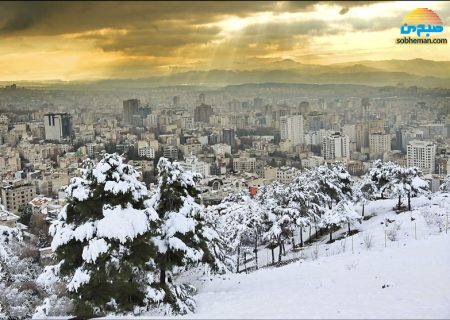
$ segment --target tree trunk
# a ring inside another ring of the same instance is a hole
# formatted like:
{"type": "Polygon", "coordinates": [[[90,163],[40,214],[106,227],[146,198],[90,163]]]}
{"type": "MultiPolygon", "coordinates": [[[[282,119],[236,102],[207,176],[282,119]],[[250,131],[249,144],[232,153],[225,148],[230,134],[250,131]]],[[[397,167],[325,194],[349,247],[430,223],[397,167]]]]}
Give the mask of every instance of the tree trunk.
{"type": "Polygon", "coordinates": [[[330,225],[329,229],[330,227],[330,235],[329,233],[330,237],[330,243],[332,240],[332,235],[333,231],[332,233],[332,228],[330,225]]]}
{"type": "Polygon", "coordinates": [[[364,217],[365,209],[365,204],[362,204],[362,217],[364,217]]]}
{"type": "Polygon", "coordinates": [[[350,223],[348,223],[348,234],[350,235],[351,230],[350,225],[350,223]]]}
{"type": "Polygon", "coordinates": [[[247,253],[245,250],[244,255],[244,264],[245,272],[248,273],[247,264],[246,266],[247,260],[247,253]]]}
{"type": "Polygon", "coordinates": [[[282,253],[282,244],[280,240],[279,243],[279,253],[278,262],[281,263],[282,253]]]}
{"type": "Polygon", "coordinates": [[[239,244],[237,251],[237,273],[239,273],[240,257],[240,246],[239,244]]]}
{"type": "Polygon", "coordinates": [[[286,253],[284,241],[282,241],[282,243],[283,255],[286,256],[286,253]]]}
{"type": "Polygon", "coordinates": [[[296,244],[295,243],[295,239],[293,235],[292,237],[292,246],[293,250],[295,250],[296,244]]]}
{"type": "Polygon", "coordinates": [[[408,192],[408,211],[411,211],[411,194],[412,193],[408,192]]]}
{"type": "Polygon", "coordinates": [[[256,233],[255,240],[255,261],[256,269],[258,269],[258,236],[256,233]]]}
{"type": "Polygon", "coordinates": [[[275,262],[275,257],[273,244],[271,248],[272,258],[272,264],[276,263],[275,262]]]}
{"type": "Polygon", "coordinates": [[[401,206],[401,195],[399,195],[398,200],[398,210],[400,210],[401,206]]]}
{"type": "Polygon", "coordinates": [[[166,271],[165,269],[161,267],[160,270],[160,284],[161,286],[165,286],[166,282],[166,271]]]}
{"type": "Polygon", "coordinates": [[[312,227],[310,225],[309,227],[309,238],[308,239],[311,244],[311,231],[312,227]]]}
{"type": "Polygon", "coordinates": [[[301,227],[300,229],[300,246],[302,249],[303,245],[303,234],[302,236],[303,231],[301,227]]]}

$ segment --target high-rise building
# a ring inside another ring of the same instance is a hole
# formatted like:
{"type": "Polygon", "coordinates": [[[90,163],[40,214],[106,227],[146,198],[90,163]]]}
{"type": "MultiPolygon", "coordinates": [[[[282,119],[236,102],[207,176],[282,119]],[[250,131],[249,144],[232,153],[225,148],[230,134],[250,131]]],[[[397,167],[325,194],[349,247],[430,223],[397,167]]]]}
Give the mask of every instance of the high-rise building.
{"type": "Polygon", "coordinates": [[[297,113],[299,114],[303,114],[305,115],[309,113],[310,111],[310,106],[309,102],[305,101],[300,102],[300,103],[297,108],[297,113]]]}
{"type": "Polygon", "coordinates": [[[342,132],[343,134],[348,136],[350,140],[350,142],[356,142],[356,126],[353,124],[346,124],[342,126],[342,132]]]}
{"type": "Polygon", "coordinates": [[[382,133],[383,132],[379,132],[377,133],[371,133],[369,136],[369,144],[370,158],[374,159],[377,158],[381,158],[384,153],[390,151],[391,151],[391,138],[390,134],[382,133]]]}
{"type": "Polygon", "coordinates": [[[369,123],[369,133],[372,133],[385,132],[385,120],[383,119],[374,119],[376,120],[371,120],[369,123]]]}
{"type": "Polygon", "coordinates": [[[234,129],[226,128],[225,130],[224,128],[222,132],[223,136],[223,143],[232,146],[230,147],[234,147],[236,142],[235,141],[235,134],[234,129]]]}
{"type": "Polygon", "coordinates": [[[180,97],[178,96],[173,96],[173,105],[176,107],[180,105],[180,97]]]}
{"type": "Polygon", "coordinates": [[[363,98],[361,102],[361,116],[362,120],[366,122],[369,120],[370,108],[370,102],[369,98],[363,98]]]}
{"type": "Polygon", "coordinates": [[[350,160],[349,149],[349,137],[344,135],[339,132],[334,133],[327,136],[323,137],[322,150],[322,155],[325,160],[350,160]]]}
{"type": "Polygon", "coordinates": [[[369,152],[369,124],[367,123],[359,123],[355,125],[356,146],[356,150],[360,152],[366,153],[369,152]]]}
{"type": "Polygon", "coordinates": [[[72,141],[72,119],[70,114],[66,113],[50,113],[44,115],[44,125],[45,139],[53,141],[72,141]]]}
{"type": "Polygon", "coordinates": [[[433,142],[429,141],[411,140],[407,147],[407,166],[410,167],[414,166],[419,168],[424,174],[430,174],[434,173],[435,169],[436,146],[433,142]]]}
{"type": "Polygon", "coordinates": [[[285,116],[280,117],[280,131],[281,139],[289,141],[292,145],[296,145],[300,144],[304,142],[304,120],[303,115],[291,115],[285,116]]]}
{"type": "Polygon", "coordinates": [[[194,118],[190,115],[183,115],[180,120],[181,128],[184,129],[193,129],[195,128],[194,123],[194,118]]]}
{"type": "Polygon", "coordinates": [[[415,128],[405,129],[401,128],[396,131],[396,141],[397,149],[402,151],[405,152],[407,151],[407,147],[410,141],[413,140],[421,140],[424,138],[423,135],[423,131],[420,130],[415,128]]]}
{"type": "Polygon", "coordinates": [[[317,131],[321,129],[325,129],[328,122],[327,123],[326,115],[319,112],[313,111],[315,112],[310,112],[306,117],[306,121],[308,129],[308,130],[313,131],[317,131]]]}
{"type": "Polygon", "coordinates": [[[203,103],[201,105],[196,107],[194,113],[194,121],[196,122],[200,122],[209,123],[211,115],[212,117],[213,111],[213,110],[211,106],[203,103]]]}
{"type": "Polygon", "coordinates": [[[205,104],[205,95],[204,93],[200,93],[199,96],[199,103],[201,104],[205,104]]]}
{"type": "Polygon", "coordinates": [[[141,117],[139,110],[140,101],[137,99],[131,99],[123,101],[123,123],[128,125],[132,125],[136,121],[136,117],[141,117]]]}
{"type": "Polygon", "coordinates": [[[158,115],[154,114],[149,114],[143,121],[143,125],[148,128],[154,128],[158,127],[158,115]]]}

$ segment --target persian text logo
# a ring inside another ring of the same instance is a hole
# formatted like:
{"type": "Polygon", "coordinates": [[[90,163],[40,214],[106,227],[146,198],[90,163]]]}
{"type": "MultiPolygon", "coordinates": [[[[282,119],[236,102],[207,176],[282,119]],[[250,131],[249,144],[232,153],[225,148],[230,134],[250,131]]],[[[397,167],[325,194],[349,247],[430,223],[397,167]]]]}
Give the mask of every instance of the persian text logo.
{"type": "Polygon", "coordinates": [[[433,34],[442,33],[444,29],[443,23],[440,17],[433,11],[427,8],[416,8],[408,13],[404,18],[402,26],[400,28],[400,32],[402,35],[415,34],[418,36],[413,38],[409,36],[401,38],[397,38],[397,44],[447,44],[447,38],[437,38],[431,37],[433,34]]]}

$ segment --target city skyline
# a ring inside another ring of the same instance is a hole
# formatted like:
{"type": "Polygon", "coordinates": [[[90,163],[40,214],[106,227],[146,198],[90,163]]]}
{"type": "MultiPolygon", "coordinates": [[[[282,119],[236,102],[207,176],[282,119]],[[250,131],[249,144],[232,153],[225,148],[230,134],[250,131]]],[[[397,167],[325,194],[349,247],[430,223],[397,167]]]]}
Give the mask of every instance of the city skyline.
{"type": "MultiPolygon", "coordinates": [[[[400,60],[423,59],[437,61],[448,61],[448,45],[420,46],[397,45],[394,40],[400,36],[399,29],[406,14],[416,8],[426,7],[435,11],[446,24],[450,15],[450,4],[446,2],[421,1],[401,2],[397,1],[381,2],[325,2],[309,1],[305,2],[192,2],[188,4],[175,2],[138,2],[116,3],[107,2],[33,3],[1,3],[2,11],[0,15],[0,34],[2,41],[0,52],[1,81],[87,80],[152,77],[190,71],[229,70],[264,70],[280,68],[295,68],[297,64],[325,65],[373,60],[400,60]]],[[[444,27],[443,38],[447,32],[444,27]]]]}

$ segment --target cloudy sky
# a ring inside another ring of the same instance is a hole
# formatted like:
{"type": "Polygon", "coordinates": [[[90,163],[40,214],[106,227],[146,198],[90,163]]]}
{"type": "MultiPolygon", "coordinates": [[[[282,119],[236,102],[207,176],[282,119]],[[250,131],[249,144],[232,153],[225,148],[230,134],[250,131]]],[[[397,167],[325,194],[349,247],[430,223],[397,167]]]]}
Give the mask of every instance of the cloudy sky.
{"type": "Polygon", "coordinates": [[[64,80],[75,80],[109,78],[137,78],[193,70],[226,69],[244,70],[265,68],[270,69],[274,61],[288,59],[307,64],[326,64],[365,60],[406,59],[420,58],[434,60],[450,60],[450,45],[416,46],[395,44],[404,15],[413,8],[424,7],[434,10],[444,22],[444,32],[439,36],[450,38],[450,24],[450,3],[429,1],[415,2],[379,2],[373,1],[353,2],[349,1],[331,2],[306,1],[302,2],[63,2],[55,3],[0,2],[0,81],[57,79],[64,80]]]}

